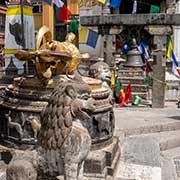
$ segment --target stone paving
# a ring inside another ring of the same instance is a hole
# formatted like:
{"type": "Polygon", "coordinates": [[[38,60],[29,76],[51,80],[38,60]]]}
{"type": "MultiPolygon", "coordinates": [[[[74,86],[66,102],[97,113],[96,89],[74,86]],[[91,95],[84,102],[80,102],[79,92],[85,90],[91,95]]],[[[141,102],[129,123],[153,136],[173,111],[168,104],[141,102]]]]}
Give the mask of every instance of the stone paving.
{"type": "Polygon", "coordinates": [[[115,109],[116,125],[116,129],[115,133],[120,139],[121,152],[121,156],[114,179],[119,180],[179,180],[180,166],[180,134],[180,109],[178,109],[175,102],[166,102],[165,108],[161,109],[144,108],[136,107],[135,108],[129,107],[124,107],[119,109],[115,109]],[[160,149],[161,145],[161,139],[163,139],[165,152],[160,149]]]}
{"type": "MultiPolygon", "coordinates": [[[[115,109],[116,124],[115,134],[120,140],[121,153],[121,157],[118,163],[116,171],[113,179],[116,180],[180,180],[180,148],[179,143],[175,144],[175,148],[171,149],[171,147],[165,151],[160,151],[160,146],[159,139],[153,137],[161,133],[178,132],[180,129],[180,109],[177,109],[176,102],[166,103],[166,107],[162,109],[142,108],[134,107],[136,108],[128,107],[115,109]]],[[[0,177],[3,177],[5,175],[0,172],[0,177]]],[[[100,178],[94,179],[87,179],[90,180],[101,180],[100,178]]],[[[168,144],[169,139],[167,139],[168,144]]],[[[107,179],[112,180],[112,178],[107,179]]],[[[167,136],[165,135],[163,138],[167,136]]]]}

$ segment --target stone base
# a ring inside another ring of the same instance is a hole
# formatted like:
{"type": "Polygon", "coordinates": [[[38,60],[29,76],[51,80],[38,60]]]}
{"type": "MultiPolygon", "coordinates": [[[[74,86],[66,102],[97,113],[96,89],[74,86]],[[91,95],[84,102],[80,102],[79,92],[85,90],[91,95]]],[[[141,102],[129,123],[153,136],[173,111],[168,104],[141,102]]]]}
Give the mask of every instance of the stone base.
{"type": "Polygon", "coordinates": [[[107,179],[105,180],[113,179],[114,172],[116,168],[116,166],[120,156],[120,152],[119,141],[117,137],[113,137],[112,143],[109,145],[101,149],[95,150],[90,151],[90,152],[85,162],[84,167],[84,176],[88,178],[89,179],[107,179]]]}

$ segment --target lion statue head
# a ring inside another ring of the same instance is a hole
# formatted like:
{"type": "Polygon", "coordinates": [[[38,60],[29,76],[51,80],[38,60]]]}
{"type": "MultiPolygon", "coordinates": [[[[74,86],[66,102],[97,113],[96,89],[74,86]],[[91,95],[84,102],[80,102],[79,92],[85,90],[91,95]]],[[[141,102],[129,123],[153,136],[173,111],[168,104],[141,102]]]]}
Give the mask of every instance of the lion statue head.
{"type": "Polygon", "coordinates": [[[42,147],[46,149],[54,149],[61,148],[62,145],[65,140],[71,131],[72,126],[72,122],[76,120],[85,121],[91,118],[91,114],[95,109],[94,101],[90,94],[91,92],[89,86],[82,81],[76,80],[73,80],[65,82],[60,82],[59,85],[54,90],[47,106],[42,116],[42,123],[41,121],[42,126],[39,137],[40,141],[42,147]]]}
{"type": "Polygon", "coordinates": [[[98,62],[90,66],[90,70],[89,73],[90,77],[97,79],[103,80],[101,81],[103,82],[107,82],[105,83],[110,84],[111,76],[111,72],[110,68],[108,64],[103,62],[98,62]]]}

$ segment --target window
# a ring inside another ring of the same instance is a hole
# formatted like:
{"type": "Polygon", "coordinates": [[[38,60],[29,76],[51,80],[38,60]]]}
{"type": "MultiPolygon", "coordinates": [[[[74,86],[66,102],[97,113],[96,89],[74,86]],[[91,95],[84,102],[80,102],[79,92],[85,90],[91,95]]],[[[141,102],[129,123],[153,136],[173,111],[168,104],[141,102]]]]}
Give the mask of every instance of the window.
{"type": "Polygon", "coordinates": [[[33,13],[42,13],[42,2],[32,2],[33,9],[33,13]]]}

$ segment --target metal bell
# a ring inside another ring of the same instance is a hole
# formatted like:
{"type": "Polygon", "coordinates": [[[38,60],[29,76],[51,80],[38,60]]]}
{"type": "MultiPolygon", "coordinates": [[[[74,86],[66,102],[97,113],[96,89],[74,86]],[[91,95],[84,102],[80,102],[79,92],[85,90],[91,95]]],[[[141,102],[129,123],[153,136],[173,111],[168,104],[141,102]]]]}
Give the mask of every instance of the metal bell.
{"type": "Polygon", "coordinates": [[[129,52],[127,54],[127,60],[125,64],[123,65],[126,67],[143,67],[144,65],[141,57],[141,53],[139,52],[138,47],[136,41],[137,40],[133,38],[133,43],[131,47],[133,49],[129,50],[129,52]]]}

